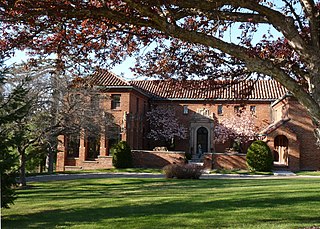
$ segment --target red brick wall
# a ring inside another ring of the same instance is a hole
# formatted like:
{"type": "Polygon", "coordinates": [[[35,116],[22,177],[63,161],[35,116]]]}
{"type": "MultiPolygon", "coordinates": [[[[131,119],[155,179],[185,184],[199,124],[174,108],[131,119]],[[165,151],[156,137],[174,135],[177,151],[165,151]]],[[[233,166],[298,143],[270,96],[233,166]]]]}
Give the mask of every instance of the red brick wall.
{"type": "Polygon", "coordinates": [[[234,154],[220,153],[216,153],[212,155],[214,156],[213,162],[214,160],[213,167],[215,169],[246,169],[248,168],[246,162],[246,155],[244,154],[234,154]]]}
{"type": "Polygon", "coordinates": [[[294,99],[289,97],[289,118],[292,118],[288,124],[290,128],[297,136],[300,143],[300,170],[316,170],[320,169],[320,149],[316,145],[316,139],[314,135],[314,125],[312,124],[312,120],[307,112],[307,110],[294,99]]]}
{"type": "Polygon", "coordinates": [[[213,154],[211,153],[205,153],[203,159],[204,157],[203,165],[204,169],[208,170],[212,170],[213,166],[213,154]]]}
{"type": "MultiPolygon", "coordinates": [[[[103,156],[99,157],[95,160],[87,161],[83,161],[78,158],[67,158],[65,162],[65,166],[73,166],[77,167],[77,169],[89,170],[92,169],[106,169],[113,168],[112,161],[112,157],[110,156],[103,156]]],[[[61,171],[65,171],[63,170],[58,170],[61,171]]]]}
{"type": "Polygon", "coordinates": [[[290,171],[299,171],[300,169],[300,144],[297,138],[297,135],[291,131],[287,122],[286,124],[282,126],[270,133],[267,137],[267,141],[266,141],[271,151],[275,150],[274,141],[277,136],[282,135],[286,136],[288,140],[288,159],[287,166],[290,171]]]}
{"type": "MultiPolygon", "coordinates": [[[[201,108],[205,108],[210,111],[210,115],[214,114],[212,121],[213,123],[213,119],[220,119],[223,117],[231,117],[234,113],[234,106],[240,105],[239,103],[231,102],[228,103],[224,102],[215,103],[208,101],[153,101],[153,104],[159,105],[170,106],[174,107],[178,119],[180,123],[184,125],[188,130],[190,128],[190,124],[194,119],[197,114],[197,110],[201,108]],[[218,105],[223,104],[223,115],[218,115],[217,113],[218,105]],[[189,110],[188,114],[183,114],[183,105],[187,105],[189,110]]],[[[262,129],[271,123],[271,113],[270,102],[252,102],[248,101],[246,105],[247,109],[250,109],[250,106],[256,106],[256,125],[262,129]]],[[[188,135],[188,138],[184,140],[182,139],[176,142],[176,146],[175,150],[190,152],[190,140],[188,135]]],[[[224,143],[220,143],[215,146],[216,152],[224,152],[226,147],[230,147],[230,143],[222,144],[224,143]]],[[[156,146],[156,143],[152,145],[152,146],[156,146]]]]}
{"type": "Polygon", "coordinates": [[[185,164],[185,153],[183,152],[160,151],[151,151],[133,150],[132,153],[133,157],[133,161],[134,167],[153,168],[162,168],[167,165],[170,164],[185,164]]]}

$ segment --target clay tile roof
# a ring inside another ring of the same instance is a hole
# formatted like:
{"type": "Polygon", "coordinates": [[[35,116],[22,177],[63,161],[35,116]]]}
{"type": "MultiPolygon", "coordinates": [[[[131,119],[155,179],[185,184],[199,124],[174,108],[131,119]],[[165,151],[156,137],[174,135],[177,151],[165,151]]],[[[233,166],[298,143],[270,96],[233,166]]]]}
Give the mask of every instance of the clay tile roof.
{"type": "Polygon", "coordinates": [[[206,99],[229,100],[245,99],[256,100],[275,100],[286,94],[287,90],[276,81],[270,80],[244,81],[231,85],[227,82],[214,80],[190,80],[184,81],[172,80],[140,80],[126,81],[114,74],[104,70],[100,70],[90,78],[90,82],[92,85],[112,87],[117,86],[115,87],[131,86],[155,99],[206,99]]]}
{"type": "Polygon", "coordinates": [[[101,70],[97,72],[90,77],[90,84],[100,86],[130,86],[130,84],[126,81],[119,77],[113,73],[107,71],[101,70]]]}
{"type": "Polygon", "coordinates": [[[276,81],[272,80],[245,81],[234,84],[230,86],[228,83],[222,81],[206,80],[196,80],[183,82],[171,80],[145,80],[141,81],[130,81],[130,84],[151,95],[157,99],[219,99],[224,100],[241,99],[264,100],[274,100],[279,98],[285,94],[288,91],[276,81]]]}

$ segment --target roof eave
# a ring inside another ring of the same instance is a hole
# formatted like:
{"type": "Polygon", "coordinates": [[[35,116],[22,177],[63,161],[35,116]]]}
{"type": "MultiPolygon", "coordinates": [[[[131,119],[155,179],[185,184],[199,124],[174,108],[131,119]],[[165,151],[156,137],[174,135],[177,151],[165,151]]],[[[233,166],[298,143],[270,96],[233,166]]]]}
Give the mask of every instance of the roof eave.
{"type": "Polygon", "coordinates": [[[104,89],[130,89],[134,90],[147,97],[147,98],[151,98],[151,96],[139,89],[134,86],[109,86],[97,85],[99,86],[95,86],[95,88],[103,90],[104,89]]]}
{"type": "Polygon", "coordinates": [[[288,97],[292,97],[293,95],[292,96],[291,92],[287,91],[284,95],[275,101],[271,104],[271,107],[273,107],[279,103],[283,100],[288,97]]]}
{"type": "Polygon", "coordinates": [[[181,98],[158,98],[153,97],[152,99],[154,100],[161,101],[206,101],[210,100],[217,101],[229,101],[227,102],[234,101],[246,101],[263,102],[273,102],[277,99],[223,99],[211,98],[203,99],[181,98]]]}

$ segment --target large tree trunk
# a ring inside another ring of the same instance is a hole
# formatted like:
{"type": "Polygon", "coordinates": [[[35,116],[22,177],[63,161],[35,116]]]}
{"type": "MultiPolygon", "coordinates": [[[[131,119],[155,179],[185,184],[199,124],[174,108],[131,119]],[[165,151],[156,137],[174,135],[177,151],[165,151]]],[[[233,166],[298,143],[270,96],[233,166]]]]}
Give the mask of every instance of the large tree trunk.
{"type": "MultiPolygon", "coordinates": [[[[51,116],[51,125],[54,127],[58,126],[57,125],[59,112],[59,101],[60,99],[59,84],[60,68],[61,56],[58,51],[58,57],[56,65],[56,69],[51,78],[52,96],[51,116]]],[[[48,153],[46,162],[47,162],[48,173],[50,174],[53,173],[54,169],[54,158],[57,151],[57,137],[55,133],[54,132],[51,136],[50,141],[50,148],[48,153]]]]}
{"type": "Polygon", "coordinates": [[[26,180],[26,159],[25,150],[20,148],[18,148],[18,151],[20,155],[20,186],[23,187],[27,185],[26,180]]]}
{"type": "Polygon", "coordinates": [[[54,172],[54,157],[56,152],[57,146],[56,142],[57,143],[56,139],[54,139],[54,136],[50,141],[50,148],[49,148],[46,160],[46,166],[48,170],[49,175],[50,174],[54,172]]]}

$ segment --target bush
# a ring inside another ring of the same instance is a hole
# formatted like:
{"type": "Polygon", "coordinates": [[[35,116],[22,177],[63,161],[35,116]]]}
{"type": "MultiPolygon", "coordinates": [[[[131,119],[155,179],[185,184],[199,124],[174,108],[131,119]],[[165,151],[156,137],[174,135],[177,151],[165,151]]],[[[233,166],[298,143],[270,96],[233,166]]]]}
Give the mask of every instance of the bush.
{"type": "Polygon", "coordinates": [[[191,160],[192,158],[192,157],[191,153],[185,153],[185,156],[187,160],[191,160]]]}
{"type": "Polygon", "coordinates": [[[113,158],[112,163],[114,167],[119,168],[131,168],[132,166],[132,156],[130,146],[124,141],[120,141],[119,143],[115,145],[111,148],[111,152],[113,156],[113,158]]]}
{"type": "Polygon", "coordinates": [[[0,142],[0,147],[1,151],[0,156],[0,165],[1,187],[1,208],[9,208],[9,205],[13,204],[15,199],[16,199],[15,192],[15,187],[17,184],[16,179],[17,175],[13,170],[13,169],[15,165],[15,156],[9,152],[6,146],[3,146],[0,142]]]}
{"type": "Polygon", "coordinates": [[[203,172],[203,168],[200,166],[191,164],[179,165],[175,164],[171,164],[164,167],[163,170],[164,173],[166,178],[188,179],[199,179],[203,172]]]}
{"type": "Polygon", "coordinates": [[[246,159],[250,170],[261,171],[266,172],[271,171],[271,170],[273,166],[273,158],[271,150],[265,142],[258,140],[260,141],[254,141],[250,146],[248,149],[246,159]]]}

